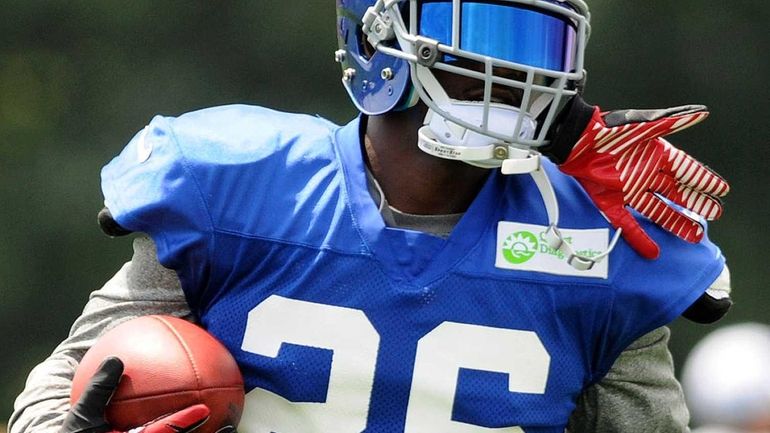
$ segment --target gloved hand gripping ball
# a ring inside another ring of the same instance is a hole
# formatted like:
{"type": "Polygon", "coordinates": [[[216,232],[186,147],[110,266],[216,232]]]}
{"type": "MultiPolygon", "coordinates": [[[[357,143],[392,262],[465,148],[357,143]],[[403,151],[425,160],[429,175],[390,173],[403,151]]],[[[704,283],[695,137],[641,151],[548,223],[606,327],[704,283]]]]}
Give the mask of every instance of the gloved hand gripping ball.
{"type": "Polygon", "coordinates": [[[205,424],[197,428],[196,433],[218,433],[234,430],[240,419],[244,402],[243,380],[235,360],[225,347],[203,328],[179,318],[157,315],[140,317],[123,323],[101,336],[83,357],[73,379],[71,397],[73,408],[70,417],[81,419],[76,425],[97,425],[98,429],[81,429],[63,430],[62,433],[86,432],[97,433],[132,430],[136,427],[144,426],[144,433],[175,433],[176,426],[186,433],[208,418],[205,424]],[[159,421],[170,415],[172,423],[159,421]],[[164,430],[164,425],[173,425],[172,430],[164,430]]]}
{"type": "MultiPolygon", "coordinates": [[[[110,425],[105,416],[106,409],[116,390],[120,381],[124,368],[123,363],[117,358],[111,357],[104,360],[84,389],[65,418],[60,433],[117,433],[123,430],[110,425]]],[[[205,404],[197,404],[158,418],[143,425],[122,429],[140,433],[189,433],[201,426],[209,419],[210,411],[205,404]]]]}

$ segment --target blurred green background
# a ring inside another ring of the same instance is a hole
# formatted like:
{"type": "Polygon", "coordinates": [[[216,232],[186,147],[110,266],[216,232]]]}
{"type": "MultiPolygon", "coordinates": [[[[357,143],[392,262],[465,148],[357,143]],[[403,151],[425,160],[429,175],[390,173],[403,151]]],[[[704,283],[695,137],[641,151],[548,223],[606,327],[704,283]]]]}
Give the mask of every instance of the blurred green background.
{"type": "MultiPolygon", "coordinates": [[[[101,205],[99,170],[156,113],[172,115],[212,105],[247,102],[285,110],[317,113],[342,123],[356,114],[340,83],[340,72],[332,54],[336,47],[333,1],[232,1],[0,0],[0,255],[0,370],[0,424],[6,419],[29,370],[61,341],[89,296],[130,257],[130,240],[105,238],[97,227],[95,216],[101,205]]],[[[607,108],[670,106],[696,102],[709,105],[712,115],[706,122],[671,139],[728,178],[732,185],[723,220],[713,224],[710,233],[727,255],[733,275],[735,307],[723,324],[747,320],[770,323],[769,265],[764,263],[770,238],[768,231],[768,114],[769,40],[770,4],[765,0],[648,0],[643,2],[592,0],[593,30],[588,52],[588,100],[607,108]]],[[[672,350],[680,366],[692,344],[711,328],[679,321],[675,323],[672,350]]]]}

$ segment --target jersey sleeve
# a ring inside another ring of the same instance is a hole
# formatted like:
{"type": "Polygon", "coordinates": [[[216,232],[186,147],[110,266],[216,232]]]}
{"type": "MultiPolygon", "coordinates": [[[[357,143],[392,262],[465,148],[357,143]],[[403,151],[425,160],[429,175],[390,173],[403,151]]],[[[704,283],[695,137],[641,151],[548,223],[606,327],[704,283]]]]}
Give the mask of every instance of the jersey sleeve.
{"type": "Polygon", "coordinates": [[[651,226],[644,228],[661,247],[661,256],[655,260],[646,260],[631,251],[627,252],[620,271],[614,275],[612,305],[605,333],[604,344],[595,381],[601,378],[610,368],[621,352],[641,336],[655,329],[668,324],[677,318],[689,307],[714,283],[725,268],[725,259],[718,247],[706,236],[697,244],[684,242],[659,228],[651,226]]]}
{"type": "Polygon", "coordinates": [[[106,206],[121,226],[132,231],[148,233],[156,243],[159,261],[166,267],[176,270],[186,286],[196,286],[205,280],[212,230],[212,223],[199,182],[176,138],[172,123],[174,119],[157,116],[131,140],[121,153],[102,169],[102,188],[106,206]]]}
{"type": "Polygon", "coordinates": [[[119,225],[131,231],[147,233],[156,243],[160,264],[177,271],[193,311],[205,307],[209,295],[214,296],[212,280],[219,276],[227,277],[236,255],[220,240],[231,235],[254,237],[282,236],[281,230],[288,231],[297,226],[275,210],[281,206],[294,210],[297,195],[311,194],[317,172],[332,173],[333,159],[330,137],[336,126],[325,120],[312,116],[280,112],[260,107],[235,104],[204,109],[173,117],[155,117],[146,128],[135,136],[118,156],[102,169],[102,187],[106,206],[119,225]]]}

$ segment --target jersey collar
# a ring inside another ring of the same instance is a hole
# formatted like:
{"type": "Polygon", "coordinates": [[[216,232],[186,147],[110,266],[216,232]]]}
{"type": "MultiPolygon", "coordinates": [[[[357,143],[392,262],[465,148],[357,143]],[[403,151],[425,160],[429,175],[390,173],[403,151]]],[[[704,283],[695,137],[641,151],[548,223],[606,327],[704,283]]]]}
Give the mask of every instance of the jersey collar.
{"type": "MultiPolygon", "coordinates": [[[[366,171],[362,149],[362,118],[360,116],[337,130],[335,137],[335,148],[340,160],[348,203],[355,226],[369,251],[381,264],[385,272],[395,279],[422,285],[438,279],[450,271],[475,248],[479,247],[483,235],[495,229],[495,221],[500,218],[494,199],[501,197],[503,186],[501,176],[496,172],[491,173],[478,195],[446,240],[426,233],[405,229],[387,227],[367,187],[366,171]]],[[[494,257],[494,251],[488,251],[489,255],[491,261],[494,257]]]]}

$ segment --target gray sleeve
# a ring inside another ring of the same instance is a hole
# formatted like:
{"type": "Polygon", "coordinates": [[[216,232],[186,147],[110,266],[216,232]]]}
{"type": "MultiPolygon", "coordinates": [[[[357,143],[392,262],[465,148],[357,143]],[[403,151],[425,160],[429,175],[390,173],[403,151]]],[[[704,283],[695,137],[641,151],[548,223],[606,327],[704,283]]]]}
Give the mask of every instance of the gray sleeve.
{"type": "Polygon", "coordinates": [[[8,433],[57,433],[69,407],[69,395],[72,377],[77,366],[84,353],[102,333],[122,322],[135,317],[153,314],[165,314],[192,319],[176,273],[163,267],[157,261],[154,245],[147,237],[140,237],[134,240],[134,253],[131,261],[127,263],[100,289],[92,293],[81,315],[74,323],[67,338],[58,346],[48,358],[34,368],[28,376],[24,390],[16,399],[8,427],[8,433]]]}
{"type": "Polygon", "coordinates": [[[633,343],[619,356],[606,376],[598,383],[586,389],[578,399],[577,406],[569,421],[568,431],[572,433],[593,432],[670,432],[674,433],[689,432],[689,416],[681,386],[674,375],[673,359],[668,349],[670,330],[666,327],[661,327],[645,335],[633,343]]]}

